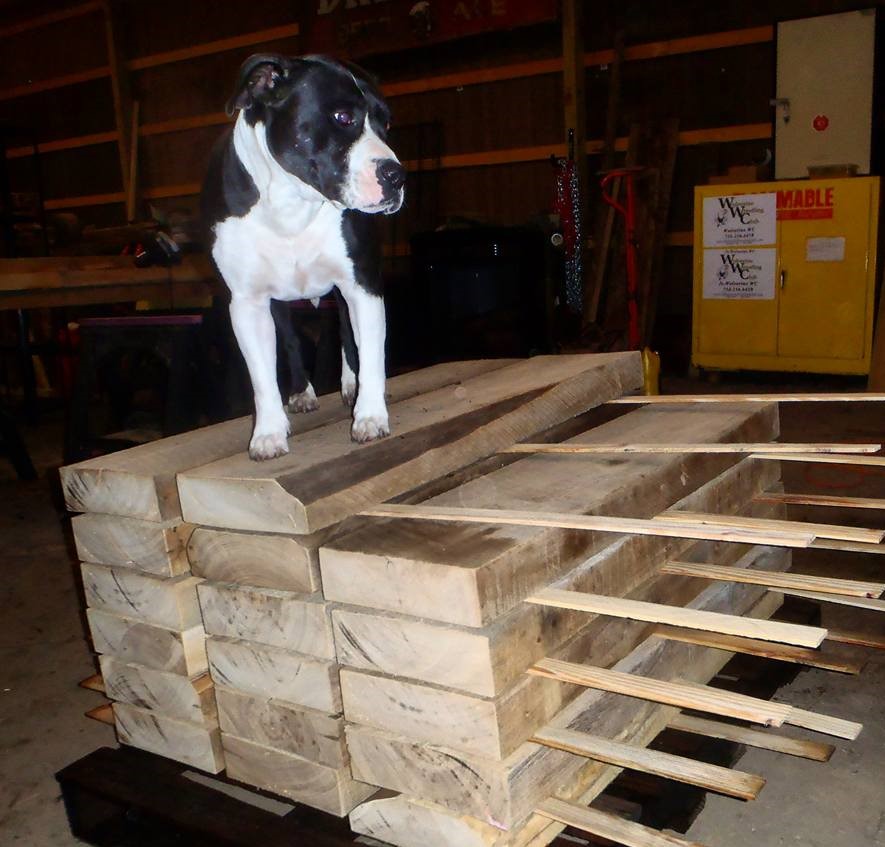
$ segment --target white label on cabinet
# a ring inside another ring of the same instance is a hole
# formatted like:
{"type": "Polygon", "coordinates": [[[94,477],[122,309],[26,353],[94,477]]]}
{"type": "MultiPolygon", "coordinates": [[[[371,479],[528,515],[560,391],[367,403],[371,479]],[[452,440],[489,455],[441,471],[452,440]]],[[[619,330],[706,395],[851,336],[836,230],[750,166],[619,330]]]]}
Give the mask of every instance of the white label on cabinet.
{"type": "Polygon", "coordinates": [[[841,262],[845,260],[846,237],[808,237],[806,241],[806,262],[841,262]]]}
{"type": "Polygon", "coordinates": [[[777,259],[777,251],[773,248],[766,249],[738,249],[704,250],[704,259],[703,299],[753,299],[772,300],[775,295],[775,279],[777,259]]]}
{"type": "Polygon", "coordinates": [[[771,245],[776,243],[777,223],[776,192],[740,195],[725,195],[703,198],[703,247],[733,247],[757,245],[771,245]]]}

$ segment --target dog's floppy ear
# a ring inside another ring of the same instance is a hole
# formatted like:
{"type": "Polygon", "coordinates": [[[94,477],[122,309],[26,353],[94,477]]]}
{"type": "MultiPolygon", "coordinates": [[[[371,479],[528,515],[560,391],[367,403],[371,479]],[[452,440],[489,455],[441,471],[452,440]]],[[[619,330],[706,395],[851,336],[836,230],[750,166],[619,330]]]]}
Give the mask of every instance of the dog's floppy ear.
{"type": "Polygon", "coordinates": [[[226,105],[226,113],[231,117],[237,110],[250,108],[255,102],[270,105],[281,99],[293,66],[293,60],[278,54],[252,54],[241,66],[234,92],[226,105]]]}

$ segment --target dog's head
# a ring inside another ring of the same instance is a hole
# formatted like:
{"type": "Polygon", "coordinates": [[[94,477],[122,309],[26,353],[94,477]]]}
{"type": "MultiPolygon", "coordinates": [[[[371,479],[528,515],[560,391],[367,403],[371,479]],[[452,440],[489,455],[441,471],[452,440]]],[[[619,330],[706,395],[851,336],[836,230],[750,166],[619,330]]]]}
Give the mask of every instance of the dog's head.
{"type": "Polygon", "coordinates": [[[246,121],[253,126],[263,123],[268,151],[282,168],[319,192],[330,201],[367,213],[395,213],[403,204],[406,171],[386,142],[390,121],[390,111],[371,77],[359,67],[319,56],[292,58],[270,54],[255,54],[245,61],[241,68],[234,93],[227,105],[228,115],[242,109],[246,121]]]}

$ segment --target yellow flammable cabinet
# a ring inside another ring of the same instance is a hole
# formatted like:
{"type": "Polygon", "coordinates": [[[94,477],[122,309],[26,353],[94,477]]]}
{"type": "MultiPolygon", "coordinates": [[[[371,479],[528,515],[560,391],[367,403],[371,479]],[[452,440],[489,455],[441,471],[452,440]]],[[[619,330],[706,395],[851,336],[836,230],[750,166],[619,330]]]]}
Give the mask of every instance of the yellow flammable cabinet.
{"type": "Polygon", "coordinates": [[[874,311],[879,193],[879,177],[857,177],[701,186],[695,188],[692,364],[709,369],[800,371],[823,373],[864,374],[869,372],[874,311]]]}

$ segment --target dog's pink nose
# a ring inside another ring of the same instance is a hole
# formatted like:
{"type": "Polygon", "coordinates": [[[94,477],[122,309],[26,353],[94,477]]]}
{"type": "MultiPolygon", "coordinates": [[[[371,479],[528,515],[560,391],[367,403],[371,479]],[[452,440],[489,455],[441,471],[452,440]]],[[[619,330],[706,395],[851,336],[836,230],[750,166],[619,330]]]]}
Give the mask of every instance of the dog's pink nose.
{"type": "Polygon", "coordinates": [[[404,185],[406,178],[406,170],[400,163],[393,159],[384,159],[377,164],[377,176],[379,181],[384,187],[396,190],[400,188],[404,185]]]}

